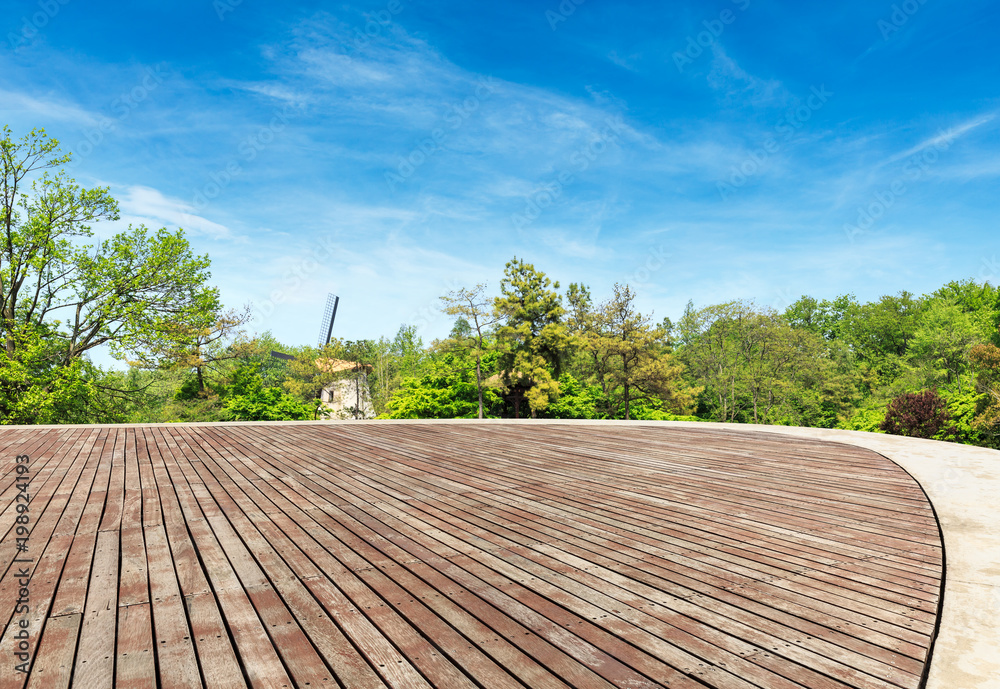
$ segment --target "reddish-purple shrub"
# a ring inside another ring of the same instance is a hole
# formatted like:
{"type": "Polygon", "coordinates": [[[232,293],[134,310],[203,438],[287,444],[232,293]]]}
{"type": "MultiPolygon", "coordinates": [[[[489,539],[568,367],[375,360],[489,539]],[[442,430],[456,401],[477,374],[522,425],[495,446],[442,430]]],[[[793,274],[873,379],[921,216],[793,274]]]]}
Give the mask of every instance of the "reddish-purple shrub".
{"type": "Polygon", "coordinates": [[[945,436],[953,435],[958,431],[951,423],[951,419],[945,400],[934,390],[927,390],[919,393],[906,393],[895,399],[889,404],[885,418],[878,428],[888,433],[905,436],[930,439],[941,433],[945,436]]]}

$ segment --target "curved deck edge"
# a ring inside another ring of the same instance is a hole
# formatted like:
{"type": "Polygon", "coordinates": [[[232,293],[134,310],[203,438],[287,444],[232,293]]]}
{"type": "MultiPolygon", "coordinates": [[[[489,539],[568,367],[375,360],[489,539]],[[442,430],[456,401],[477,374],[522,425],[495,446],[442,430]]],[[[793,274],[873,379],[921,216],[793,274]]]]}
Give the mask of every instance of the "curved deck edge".
{"type": "MultiPolygon", "coordinates": [[[[712,427],[750,434],[771,433],[848,444],[872,450],[895,462],[920,484],[935,510],[944,540],[945,562],[943,605],[925,689],[1000,689],[1000,451],[965,445],[882,434],[833,429],[675,421],[585,421],[540,419],[536,421],[489,420],[485,423],[621,424],[701,428],[712,427]]],[[[427,420],[417,423],[469,423],[462,420],[427,420]]],[[[349,421],[340,423],[394,423],[390,421],[349,421]]]]}
{"type": "Polygon", "coordinates": [[[943,605],[926,685],[927,689],[1000,689],[1000,451],[951,443],[845,430],[687,422],[632,422],[694,427],[719,426],[738,432],[755,433],[766,432],[849,444],[875,451],[892,460],[906,471],[921,485],[935,509],[944,540],[946,566],[943,605]]]}

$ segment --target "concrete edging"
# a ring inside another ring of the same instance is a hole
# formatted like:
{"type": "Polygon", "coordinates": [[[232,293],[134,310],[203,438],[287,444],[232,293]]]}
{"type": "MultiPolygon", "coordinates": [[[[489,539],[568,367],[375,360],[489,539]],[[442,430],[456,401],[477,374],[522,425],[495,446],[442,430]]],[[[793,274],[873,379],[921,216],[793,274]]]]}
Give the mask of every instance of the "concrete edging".
{"type": "Polygon", "coordinates": [[[725,424],[729,429],[778,433],[799,437],[840,442],[873,450],[897,463],[921,485],[935,509],[944,539],[946,567],[943,606],[926,685],[927,689],[1000,689],[1000,452],[978,447],[880,434],[840,430],[782,427],[753,427],[725,424]]]}

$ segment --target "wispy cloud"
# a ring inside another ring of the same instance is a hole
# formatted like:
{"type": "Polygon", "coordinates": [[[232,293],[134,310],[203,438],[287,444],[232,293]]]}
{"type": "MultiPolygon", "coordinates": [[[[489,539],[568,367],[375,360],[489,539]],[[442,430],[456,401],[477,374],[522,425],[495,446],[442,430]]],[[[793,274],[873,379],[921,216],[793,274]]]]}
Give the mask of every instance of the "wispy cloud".
{"type": "Polygon", "coordinates": [[[636,64],[641,55],[637,53],[626,56],[620,56],[616,50],[612,50],[608,53],[607,57],[612,63],[620,67],[629,71],[638,72],[636,64]]]}
{"type": "Polygon", "coordinates": [[[58,95],[30,95],[26,93],[0,89],[0,100],[3,104],[3,110],[18,112],[41,121],[55,120],[72,124],[81,127],[92,126],[97,123],[100,115],[90,111],[58,95]]]}
{"type": "Polygon", "coordinates": [[[723,95],[727,102],[752,105],[756,107],[767,106],[787,106],[791,101],[790,95],[779,80],[758,78],[741,67],[725,50],[719,43],[715,42],[711,47],[713,55],[712,66],[707,78],[709,86],[723,95]]]}
{"type": "Polygon", "coordinates": [[[901,152],[894,155],[887,160],[885,164],[890,164],[913,156],[933,146],[949,145],[960,138],[979,127],[992,121],[996,118],[996,113],[988,113],[971,118],[960,124],[940,132],[901,152]]]}
{"type": "Polygon", "coordinates": [[[122,219],[129,222],[174,228],[182,228],[197,235],[202,235],[215,240],[229,240],[242,239],[227,227],[198,215],[194,207],[183,201],[166,197],[158,190],[141,186],[129,186],[117,195],[122,212],[122,219]]]}

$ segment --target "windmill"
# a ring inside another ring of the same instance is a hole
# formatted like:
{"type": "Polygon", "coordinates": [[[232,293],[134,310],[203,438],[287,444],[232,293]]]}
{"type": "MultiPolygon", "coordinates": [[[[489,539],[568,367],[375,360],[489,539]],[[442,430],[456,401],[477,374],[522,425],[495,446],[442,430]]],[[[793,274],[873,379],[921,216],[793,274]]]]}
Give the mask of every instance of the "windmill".
{"type": "MultiPolygon", "coordinates": [[[[367,373],[371,366],[366,364],[329,358],[321,358],[316,361],[317,367],[332,375],[349,371],[354,373],[350,378],[337,377],[321,391],[320,399],[336,412],[349,413],[355,418],[367,418],[370,413],[373,417],[370,398],[367,389],[367,373]],[[355,401],[353,407],[349,407],[346,402],[350,392],[355,401]],[[350,382],[353,382],[353,391],[350,390],[350,382]]],[[[333,328],[339,304],[339,297],[333,294],[328,294],[317,343],[321,350],[331,342],[333,328]]]]}
{"type": "MultiPolygon", "coordinates": [[[[318,347],[322,348],[331,341],[333,327],[339,303],[339,297],[333,294],[328,294],[326,305],[321,324],[321,328],[318,340],[318,347]]],[[[295,357],[281,352],[271,351],[271,357],[287,361],[294,360],[295,357]]]]}
{"type": "Polygon", "coordinates": [[[321,327],[318,339],[318,345],[321,349],[331,341],[333,327],[339,303],[339,297],[331,293],[327,298],[326,305],[321,323],[321,327]]]}

